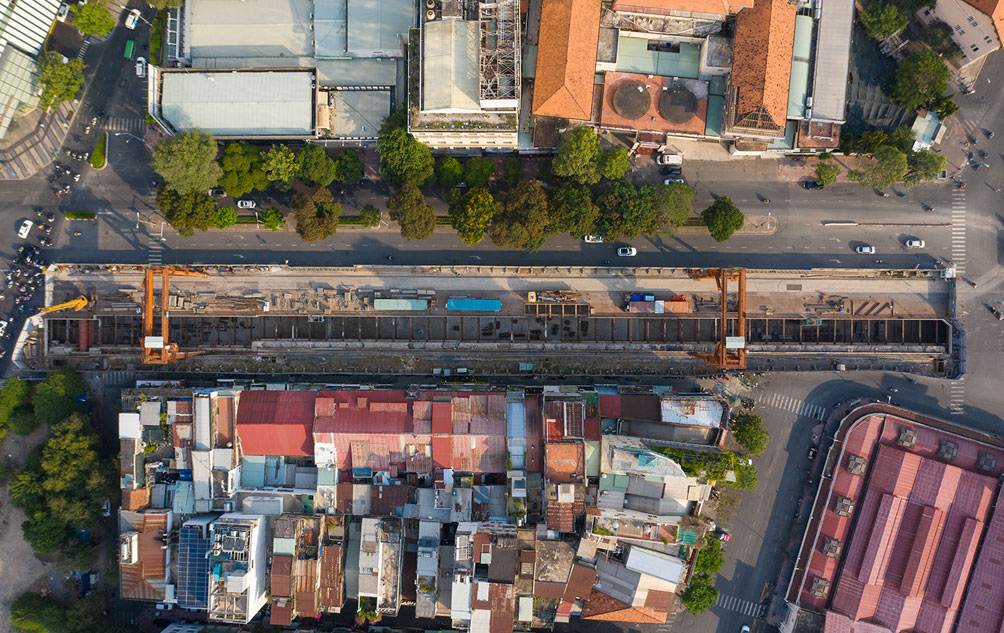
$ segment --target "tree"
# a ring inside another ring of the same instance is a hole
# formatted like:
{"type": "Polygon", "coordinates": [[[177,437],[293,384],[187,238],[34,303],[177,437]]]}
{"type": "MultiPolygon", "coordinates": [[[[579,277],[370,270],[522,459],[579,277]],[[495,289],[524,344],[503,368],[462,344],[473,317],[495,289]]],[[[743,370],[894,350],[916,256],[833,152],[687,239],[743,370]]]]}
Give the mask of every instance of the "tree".
{"type": "Polygon", "coordinates": [[[262,168],[261,152],[255,147],[247,143],[239,142],[231,142],[226,145],[221,161],[221,176],[218,182],[230,196],[240,197],[256,189],[265,189],[268,184],[268,180],[262,168]]]}
{"type": "Polygon", "coordinates": [[[621,147],[601,152],[598,159],[598,169],[601,177],[608,180],[616,180],[624,178],[630,171],[631,165],[627,148],[621,147]]]}
{"type": "Polygon", "coordinates": [[[745,219],[743,214],[733,203],[729,197],[721,196],[702,212],[702,216],[713,239],[719,243],[730,238],[735,231],[742,228],[745,219]]]}
{"type": "Polygon", "coordinates": [[[44,509],[36,513],[21,524],[23,538],[30,544],[33,550],[44,555],[56,555],[66,543],[68,536],[67,523],[44,509]]]}
{"type": "Polygon", "coordinates": [[[283,213],[278,209],[274,207],[269,207],[259,213],[259,219],[267,229],[271,230],[274,232],[285,227],[285,222],[283,213]]]}
{"type": "Polygon", "coordinates": [[[494,170],[494,162],[479,156],[474,156],[467,161],[464,165],[464,181],[470,188],[484,188],[488,186],[490,178],[494,170]]]}
{"type": "Polygon", "coordinates": [[[347,149],[342,152],[334,159],[335,171],[335,180],[342,184],[350,186],[354,186],[358,184],[362,181],[366,164],[359,158],[356,149],[347,149]]]}
{"type": "Polygon", "coordinates": [[[66,633],[97,633],[105,630],[102,613],[104,609],[102,598],[94,592],[75,602],[69,607],[66,622],[66,633]]]}
{"type": "Polygon", "coordinates": [[[950,76],[949,71],[943,60],[931,50],[924,48],[908,56],[897,69],[891,95],[892,100],[910,110],[914,110],[923,107],[943,94],[950,76]]]}
{"type": "Polygon", "coordinates": [[[577,127],[568,134],[559,144],[558,151],[552,162],[551,168],[553,173],[558,176],[570,179],[581,184],[592,184],[597,182],[600,176],[596,167],[600,152],[600,141],[591,127],[577,127]]]}
{"type": "Polygon", "coordinates": [[[157,205],[173,228],[183,237],[191,237],[196,229],[205,231],[212,227],[216,220],[216,205],[212,197],[204,193],[194,193],[180,194],[166,186],[161,186],[157,192],[156,201],[157,205]]]}
{"type": "Polygon", "coordinates": [[[307,144],[299,153],[299,178],[307,185],[311,187],[327,187],[336,177],[337,171],[335,163],[327,154],[322,146],[315,144],[307,144]]]}
{"type": "Polygon", "coordinates": [[[37,419],[31,406],[23,406],[16,408],[10,419],[10,428],[19,435],[24,436],[28,436],[38,428],[39,424],[37,419]]]}
{"type": "Polygon", "coordinates": [[[336,232],[341,212],[341,205],[333,202],[332,192],[325,188],[317,188],[310,194],[298,193],[293,196],[292,205],[296,222],[296,230],[304,240],[310,242],[328,238],[336,232]]]}
{"type": "Polygon", "coordinates": [[[942,121],[954,114],[959,110],[959,106],[955,103],[952,95],[946,94],[933,100],[930,105],[930,109],[933,110],[942,121]]]}
{"type": "Polygon", "coordinates": [[[593,202],[591,194],[587,187],[573,182],[564,182],[557,189],[552,189],[553,193],[551,205],[553,210],[552,214],[555,224],[553,232],[568,232],[571,237],[579,239],[586,235],[594,234],[599,216],[599,207],[593,202]]]}
{"type": "Polygon", "coordinates": [[[685,590],[680,593],[680,597],[681,601],[690,613],[694,615],[699,615],[704,613],[714,605],[718,598],[718,591],[713,585],[712,577],[708,574],[697,574],[692,577],[688,586],[685,590]]]}
{"type": "Polygon", "coordinates": [[[434,212],[431,206],[427,204],[422,193],[414,183],[404,183],[388,201],[389,218],[399,224],[402,237],[408,240],[425,240],[432,234],[436,224],[434,212]]]}
{"type": "Polygon", "coordinates": [[[81,59],[71,59],[67,62],[63,62],[63,56],[55,51],[47,51],[38,59],[39,69],[39,80],[42,90],[39,100],[39,107],[46,111],[64,102],[73,100],[84,83],[83,71],[85,67],[81,59]]]}
{"type": "Polygon", "coordinates": [[[153,7],[159,10],[171,8],[177,8],[182,6],[184,0],[147,0],[148,4],[153,7]]]}
{"type": "Polygon", "coordinates": [[[612,182],[608,190],[597,197],[597,203],[600,209],[600,214],[597,224],[598,231],[607,240],[630,239],[640,234],[656,234],[665,228],[668,218],[666,214],[667,209],[665,205],[660,204],[661,194],[657,193],[655,188],[649,185],[635,185],[625,179],[612,182]]]}
{"type": "Polygon", "coordinates": [[[464,243],[470,245],[475,245],[481,242],[495,211],[495,200],[486,188],[471,188],[463,196],[457,196],[449,210],[450,219],[453,226],[464,243]]]}
{"type": "Polygon", "coordinates": [[[709,534],[704,539],[702,547],[698,551],[697,556],[693,568],[693,574],[716,574],[725,562],[723,547],[720,540],[709,534]]]}
{"type": "Polygon", "coordinates": [[[263,155],[263,161],[262,168],[271,185],[281,190],[289,190],[292,181],[300,174],[300,165],[297,155],[287,146],[283,144],[273,144],[263,155]]]}
{"type": "Polygon", "coordinates": [[[457,159],[451,156],[441,156],[436,160],[435,169],[436,179],[439,185],[446,188],[450,188],[454,187],[463,181],[463,167],[457,159]]]}
{"type": "Polygon", "coordinates": [[[45,424],[51,427],[73,413],[77,408],[75,399],[84,394],[85,388],[84,381],[75,369],[68,367],[62,367],[49,373],[47,377],[36,386],[32,398],[35,414],[40,424],[45,424]]]}
{"type": "Polygon", "coordinates": [[[657,193],[656,198],[656,217],[664,218],[663,223],[659,230],[667,229],[672,230],[681,225],[694,214],[694,208],[695,192],[694,188],[684,183],[673,182],[667,185],[659,185],[655,187],[657,193]]]}
{"type": "Polygon", "coordinates": [[[73,24],[82,34],[98,37],[103,37],[115,27],[116,22],[109,11],[100,0],[96,0],[78,5],[73,5],[70,10],[73,14],[73,24]]]}
{"type": "Polygon", "coordinates": [[[493,242],[500,248],[522,248],[530,252],[538,250],[552,230],[553,223],[552,212],[546,191],[536,180],[522,180],[513,188],[500,195],[497,201],[496,210],[489,226],[489,233],[493,242]]]}
{"type": "Polygon", "coordinates": [[[503,171],[503,177],[506,183],[511,186],[515,186],[519,182],[522,177],[522,161],[515,157],[511,157],[505,160],[503,171]]]}
{"type": "Polygon", "coordinates": [[[45,597],[37,593],[25,592],[18,596],[11,605],[10,624],[19,630],[29,633],[62,633],[68,625],[65,607],[51,598],[45,597]]]}
{"type": "Polygon", "coordinates": [[[735,417],[731,424],[731,428],[735,441],[749,453],[756,456],[761,455],[766,448],[770,438],[762,419],[758,416],[747,413],[742,413],[735,417]]]}
{"type": "Polygon", "coordinates": [[[27,470],[19,473],[12,479],[8,486],[8,491],[11,504],[25,511],[26,516],[31,516],[36,512],[44,511],[45,505],[45,494],[38,474],[27,470]]]}
{"type": "Polygon", "coordinates": [[[863,133],[860,139],[857,143],[855,149],[858,153],[871,154],[878,150],[881,147],[889,142],[888,134],[880,130],[871,130],[863,133]]]}
{"type": "Polygon", "coordinates": [[[382,219],[382,215],[381,211],[371,204],[367,204],[359,211],[359,218],[362,225],[367,227],[374,228],[379,226],[382,219]]]}
{"type": "Polygon", "coordinates": [[[406,111],[399,110],[386,119],[380,129],[378,139],[378,152],[380,156],[382,173],[394,186],[399,186],[406,182],[410,182],[420,186],[433,178],[433,158],[428,148],[408,133],[405,127],[406,121],[406,111]]]}
{"type": "Polygon", "coordinates": [[[907,157],[908,170],[904,180],[906,184],[911,186],[924,181],[934,180],[938,174],[945,168],[946,160],[942,155],[927,151],[919,151],[915,152],[910,152],[907,157]]]}
{"type": "Polygon", "coordinates": [[[877,0],[873,0],[868,6],[859,12],[858,19],[864,28],[867,35],[875,39],[883,39],[888,36],[901,33],[908,25],[908,17],[901,13],[896,6],[877,0]]]}
{"type": "Polygon", "coordinates": [[[887,140],[884,144],[891,145],[903,152],[907,153],[911,151],[915,140],[912,129],[908,126],[899,126],[890,133],[887,140]]]}
{"type": "Polygon", "coordinates": [[[216,215],[214,223],[217,229],[226,229],[236,224],[238,220],[238,215],[235,209],[231,207],[221,207],[216,211],[216,215]]]}
{"type": "Polygon", "coordinates": [[[944,50],[948,43],[952,42],[953,29],[949,24],[939,19],[934,18],[922,28],[921,40],[935,50],[940,52],[944,50]]]}
{"type": "Polygon", "coordinates": [[[734,472],[736,476],[736,482],[726,482],[730,487],[741,490],[755,490],[758,480],[756,466],[741,461],[735,468],[734,472]]]}
{"type": "Polygon", "coordinates": [[[8,423],[11,416],[16,409],[27,404],[28,400],[28,382],[17,378],[11,377],[6,379],[0,388],[0,428],[5,428],[8,423]]]}
{"type": "Polygon", "coordinates": [[[859,182],[863,185],[881,189],[889,186],[903,179],[908,169],[906,154],[891,146],[887,145],[879,148],[874,152],[874,158],[866,164],[859,170],[849,172],[849,178],[853,181],[859,182]]]}
{"type": "Polygon", "coordinates": [[[180,194],[206,192],[218,183],[222,174],[222,169],[216,161],[217,151],[217,142],[210,132],[194,128],[175,135],[158,143],[153,150],[153,168],[163,179],[166,186],[180,194]]]}
{"type": "Polygon", "coordinates": [[[816,165],[815,174],[817,184],[823,186],[827,186],[835,182],[836,178],[840,171],[840,168],[834,164],[826,162],[821,162],[816,165]]]}

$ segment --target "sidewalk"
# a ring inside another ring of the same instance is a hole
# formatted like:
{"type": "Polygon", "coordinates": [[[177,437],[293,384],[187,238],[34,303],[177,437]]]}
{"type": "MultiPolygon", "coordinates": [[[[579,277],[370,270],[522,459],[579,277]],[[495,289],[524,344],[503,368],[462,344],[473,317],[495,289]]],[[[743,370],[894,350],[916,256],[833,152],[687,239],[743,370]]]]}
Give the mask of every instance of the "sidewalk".
{"type": "Polygon", "coordinates": [[[5,150],[0,150],[0,162],[5,166],[0,172],[0,180],[20,180],[29,178],[48,166],[58,156],[58,152],[68,133],[73,117],[80,105],[80,100],[62,103],[57,109],[44,114],[35,130],[5,150]]]}

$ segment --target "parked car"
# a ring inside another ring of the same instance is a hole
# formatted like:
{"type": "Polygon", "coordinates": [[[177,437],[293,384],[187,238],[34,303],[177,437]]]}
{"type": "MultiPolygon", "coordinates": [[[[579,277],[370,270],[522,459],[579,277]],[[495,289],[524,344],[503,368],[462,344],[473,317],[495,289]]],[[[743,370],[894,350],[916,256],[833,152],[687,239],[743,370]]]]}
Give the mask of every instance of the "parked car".
{"type": "Polygon", "coordinates": [[[137,9],[132,9],[127,15],[125,20],[125,24],[126,28],[131,29],[135,29],[141,16],[141,12],[137,9]]]}
{"type": "Polygon", "coordinates": [[[856,247],[855,251],[859,254],[876,254],[876,248],[870,245],[861,245],[856,247]]]}
{"type": "Polygon", "coordinates": [[[686,181],[683,178],[677,177],[674,178],[669,178],[664,180],[664,185],[668,185],[672,183],[684,183],[684,185],[686,181]]]}
{"type": "Polygon", "coordinates": [[[623,257],[632,257],[637,255],[637,249],[633,247],[627,246],[625,247],[621,247],[617,249],[617,255],[623,257]]]}
{"type": "Polygon", "coordinates": [[[906,248],[924,248],[926,244],[924,240],[914,239],[910,239],[905,242],[906,248]]]}
{"type": "Polygon", "coordinates": [[[225,192],[224,188],[219,186],[215,186],[210,189],[208,193],[210,196],[223,197],[227,197],[227,193],[225,192]]]}
{"type": "Polygon", "coordinates": [[[803,185],[804,189],[809,190],[816,190],[824,188],[824,186],[818,182],[814,180],[804,181],[803,185]]]}
{"type": "Polygon", "coordinates": [[[145,78],[147,73],[147,60],[143,57],[138,57],[135,63],[135,68],[136,76],[140,78],[145,78]]]}
{"type": "Polygon", "coordinates": [[[31,220],[24,220],[20,226],[18,230],[17,234],[19,238],[24,239],[28,237],[30,231],[34,224],[31,220]]]}
{"type": "Polygon", "coordinates": [[[252,209],[256,207],[256,202],[252,200],[238,200],[236,206],[241,209],[252,209]]]}
{"type": "Polygon", "coordinates": [[[682,164],[683,156],[679,154],[660,154],[656,160],[657,164],[662,165],[678,165],[682,164]]]}
{"type": "Polygon", "coordinates": [[[600,236],[594,235],[585,235],[583,238],[584,241],[588,243],[603,243],[604,239],[600,236]]]}
{"type": "Polygon", "coordinates": [[[65,2],[61,4],[57,12],[57,20],[64,23],[68,15],[69,9],[69,5],[65,2]]]}
{"type": "Polygon", "coordinates": [[[672,166],[668,168],[668,175],[673,176],[682,176],[682,168],[677,166],[672,166]]]}

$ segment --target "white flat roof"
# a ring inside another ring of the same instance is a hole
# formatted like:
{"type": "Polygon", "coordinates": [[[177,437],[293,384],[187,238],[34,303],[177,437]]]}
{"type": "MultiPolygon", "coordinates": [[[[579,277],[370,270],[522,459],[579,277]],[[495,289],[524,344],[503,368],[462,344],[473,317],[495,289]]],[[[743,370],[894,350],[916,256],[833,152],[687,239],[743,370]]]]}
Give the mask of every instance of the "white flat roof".
{"type": "Polygon", "coordinates": [[[313,71],[194,71],[187,70],[178,72],[162,71],[161,110],[164,118],[177,130],[187,130],[195,127],[208,130],[218,136],[313,136],[313,71]]]}
{"type": "Polygon", "coordinates": [[[845,119],[846,97],[851,36],[854,10],[854,0],[825,0],[821,4],[812,92],[812,120],[824,120],[842,123],[845,119]]]}
{"type": "Polygon", "coordinates": [[[664,423],[686,426],[696,426],[714,428],[720,427],[724,410],[722,405],[718,400],[710,398],[666,398],[661,401],[661,418],[664,423]]]}
{"type": "Polygon", "coordinates": [[[140,428],[140,413],[120,413],[118,418],[119,430],[119,439],[139,439],[141,435],[140,428]]]}
{"type": "MultiPolygon", "coordinates": [[[[314,55],[312,24],[313,2],[308,0],[190,0],[188,4],[190,35],[190,53],[192,58],[215,57],[264,57],[285,58],[314,55]]],[[[290,61],[289,66],[297,65],[290,61]]]]}
{"type": "Polygon", "coordinates": [[[683,562],[677,558],[657,552],[636,547],[631,547],[625,565],[628,569],[655,577],[675,584],[679,582],[684,566],[683,562]]]}

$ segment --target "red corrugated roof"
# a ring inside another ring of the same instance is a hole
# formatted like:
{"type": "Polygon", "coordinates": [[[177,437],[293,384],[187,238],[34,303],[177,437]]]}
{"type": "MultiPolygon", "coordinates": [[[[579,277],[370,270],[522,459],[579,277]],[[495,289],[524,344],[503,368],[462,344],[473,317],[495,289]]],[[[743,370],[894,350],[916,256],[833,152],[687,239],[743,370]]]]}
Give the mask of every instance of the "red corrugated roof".
{"type": "Polygon", "coordinates": [[[656,395],[636,394],[621,395],[621,413],[619,417],[632,420],[645,421],[661,422],[661,405],[660,400],[656,395]]]}
{"type": "Polygon", "coordinates": [[[307,391],[243,391],[240,397],[237,414],[237,430],[243,454],[254,455],[313,456],[313,446],[312,432],[315,393],[307,391]]]}
{"type": "Polygon", "coordinates": [[[578,564],[572,566],[571,571],[564,594],[565,601],[573,602],[577,599],[588,597],[591,593],[597,577],[597,570],[578,564]]]}
{"type": "Polygon", "coordinates": [[[901,591],[906,595],[912,597],[918,597],[922,595],[922,589],[930,575],[931,564],[935,550],[941,538],[945,513],[940,509],[930,506],[924,506],[917,528],[915,537],[912,544],[903,579],[900,585],[901,591]]]}
{"type": "Polygon", "coordinates": [[[448,437],[434,437],[431,442],[432,446],[432,454],[433,466],[436,468],[452,468],[452,438],[448,437]]]}
{"type": "Polygon", "coordinates": [[[564,595],[566,584],[561,582],[547,582],[535,581],[533,585],[533,597],[538,598],[559,599],[564,595]]]}
{"type": "Polygon", "coordinates": [[[616,394],[602,394],[599,396],[600,408],[600,416],[606,418],[621,418],[621,396],[616,394]]]}
{"type": "MultiPolygon", "coordinates": [[[[348,390],[344,391],[319,391],[319,399],[325,398],[332,400],[333,414],[329,416],[317,416],[314,427],[317,432],[380,434],[411,433],[413,429],[412,413],[405,392],[397,390],[348,390]]],[[[327,410],[327,404],[323,408],[327,410]]]]}
{"type": "Polygon", "coordinates": [[[292,556],[286,555],[273,555],[271,571],[271,595],[278,597],[287,597],[291,595],[291,578],[293,562],[292,556]]]}
{"type": "Polygon", "coordinates": [[[452,414],[452,403],[448,402],[434,402],[432,405],[432,415],[431,432],[434,434],[451,434],[453,429],[452,414]]]}

